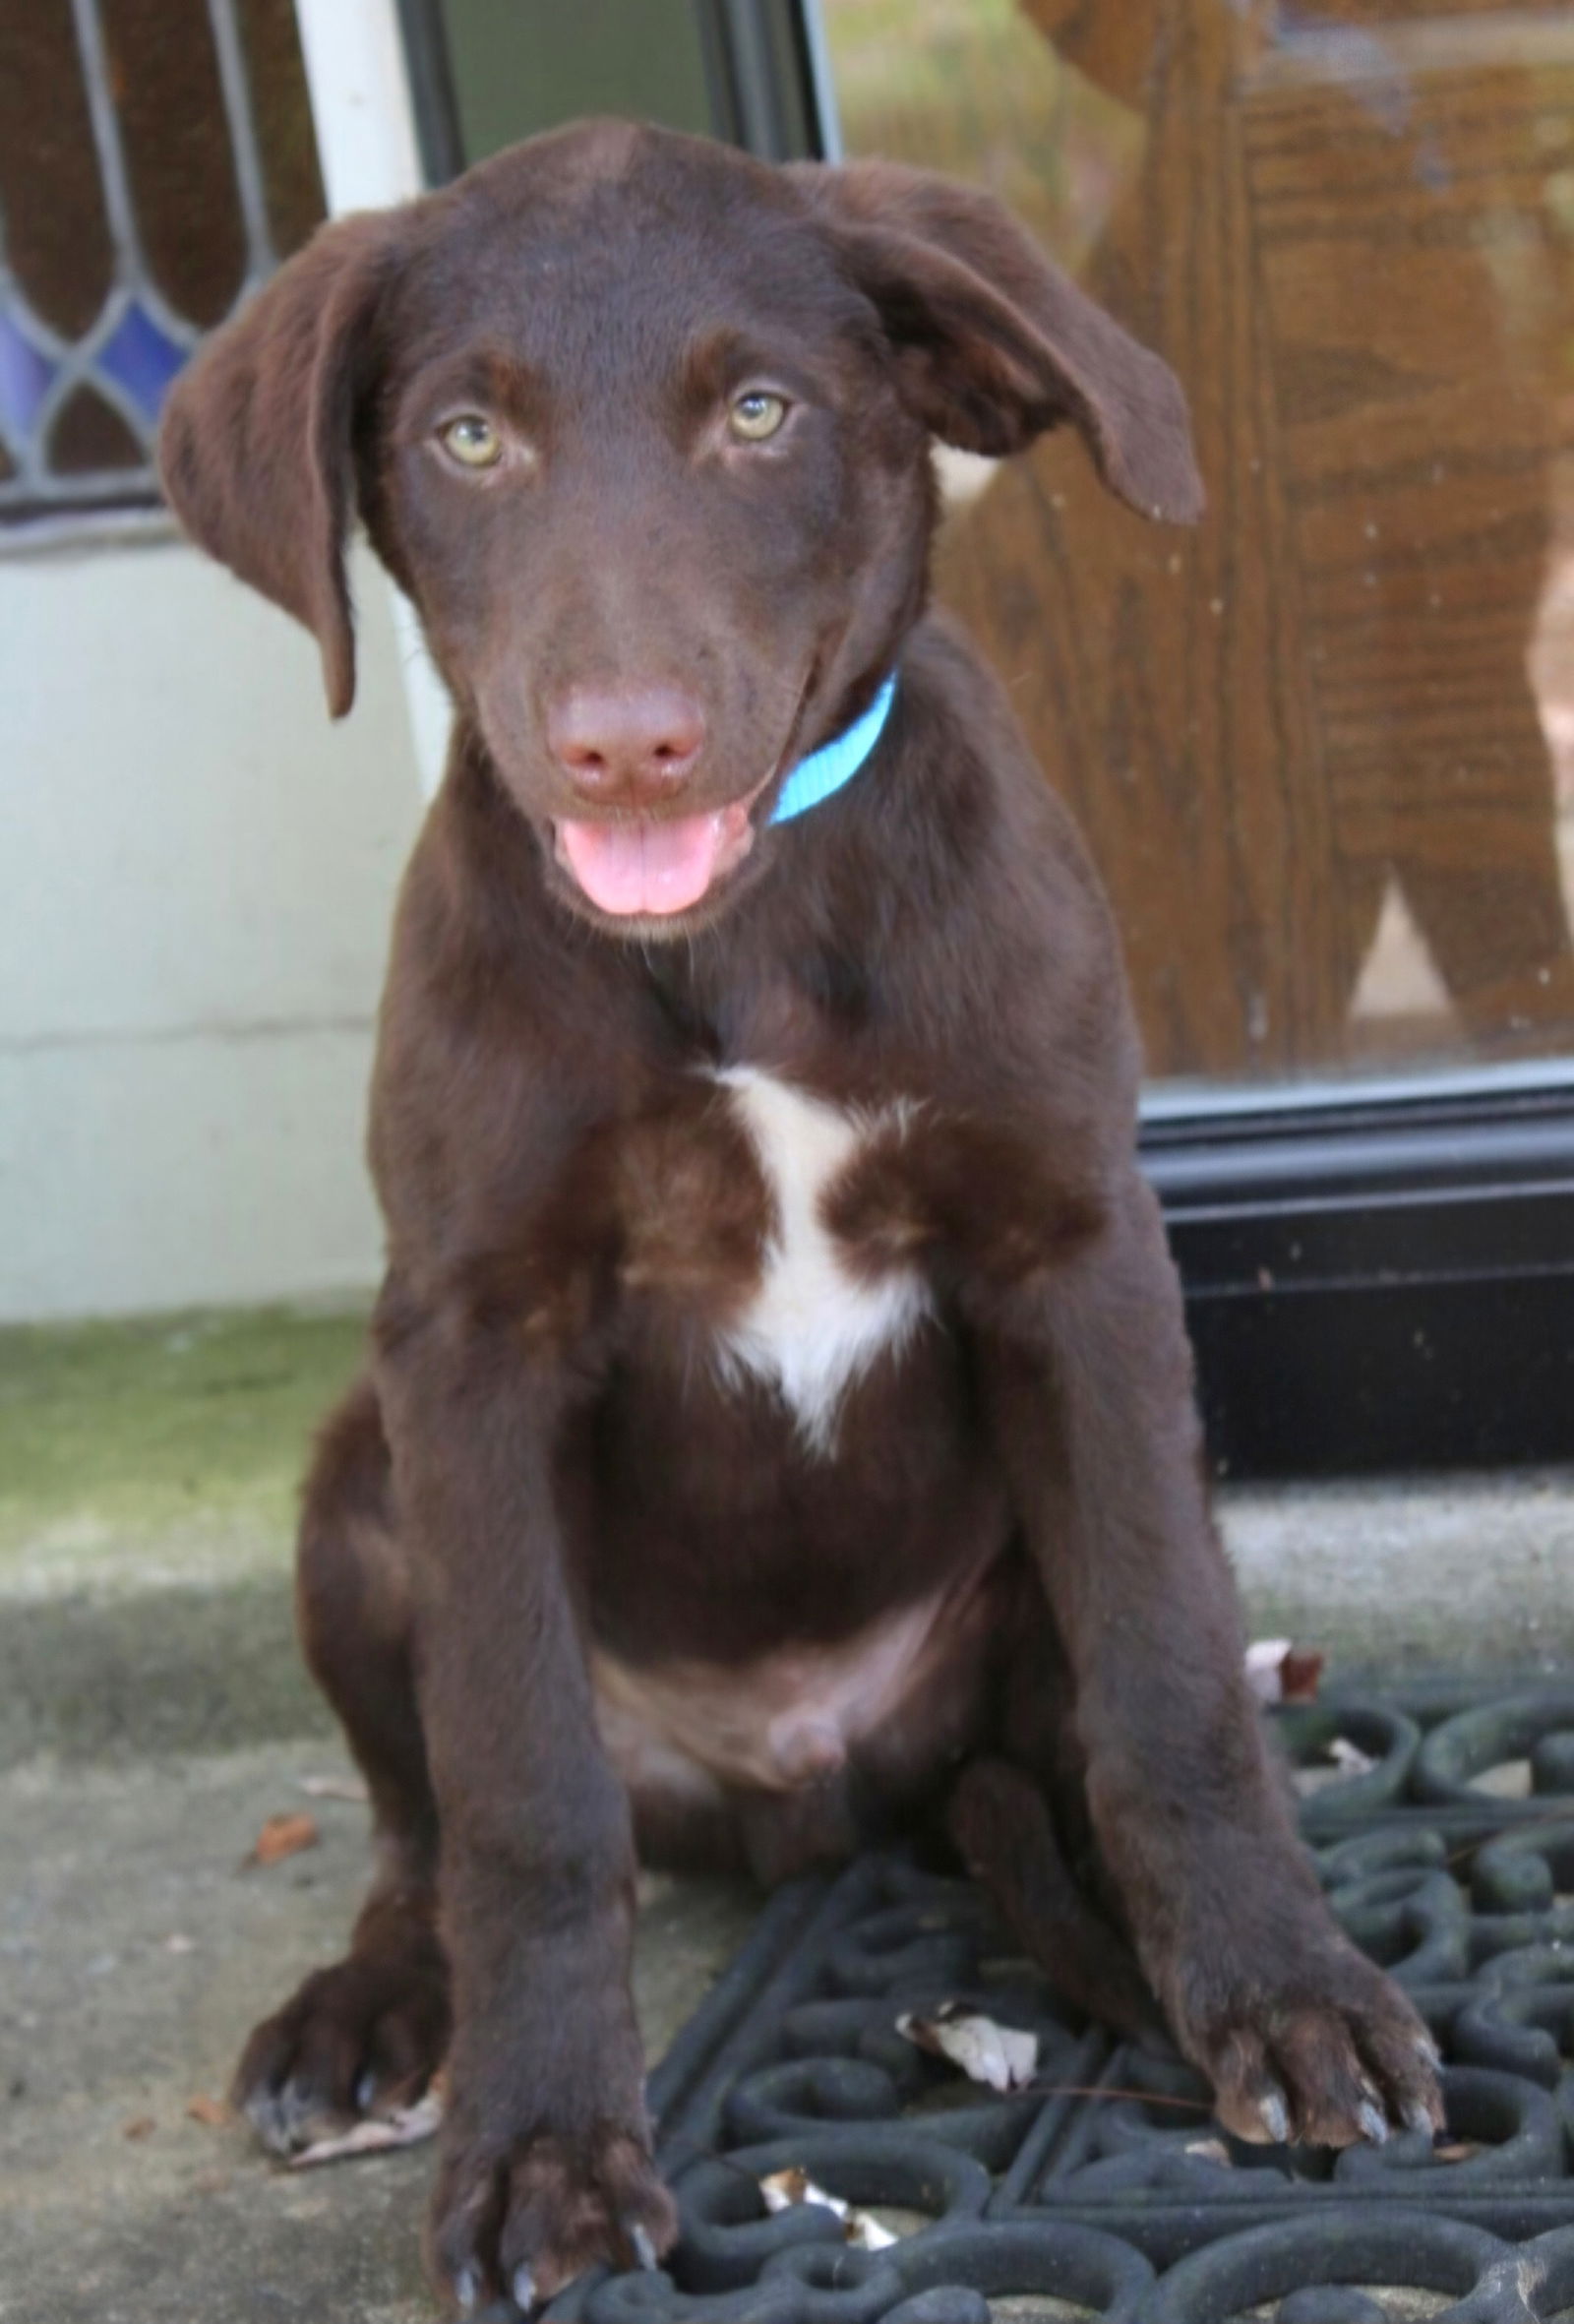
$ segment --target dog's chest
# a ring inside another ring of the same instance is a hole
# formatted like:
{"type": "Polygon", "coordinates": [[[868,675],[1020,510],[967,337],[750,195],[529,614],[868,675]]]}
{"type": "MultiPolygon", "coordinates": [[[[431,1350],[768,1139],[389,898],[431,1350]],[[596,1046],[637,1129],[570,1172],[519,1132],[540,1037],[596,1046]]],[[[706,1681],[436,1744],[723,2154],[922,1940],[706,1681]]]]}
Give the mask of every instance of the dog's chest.
{"type": "Polygon", "coordinates": [[[888,1265],[872,1272],[834,1229],[829,1215],[834,1197],[875,1140],[903,1136],[907,1115],[897,1107],[859,1112],[835,1106],[790,1083],[756,1069],[736,1069],[717,1076],[731,1115],[747,1135],[768,1201],[757,1274],[740,1306],[717,1331],[717,1359],[724,1376],[752,1375],[777,1387],[806,1441],[822,1452],[833,1442],[837,1411],[847,1390],[885,1351],[899,1348],[930,1310],[925,1280],[912,1265],[888,1265]]]}

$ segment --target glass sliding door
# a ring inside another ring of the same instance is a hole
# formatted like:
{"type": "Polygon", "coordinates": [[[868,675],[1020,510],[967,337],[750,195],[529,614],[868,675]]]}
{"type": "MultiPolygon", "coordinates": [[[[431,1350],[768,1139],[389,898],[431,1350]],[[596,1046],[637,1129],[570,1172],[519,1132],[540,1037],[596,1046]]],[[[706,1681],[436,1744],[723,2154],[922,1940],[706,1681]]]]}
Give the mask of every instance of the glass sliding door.
{"type": "Polygon", "coordinates": [[[1186,1279],[1214,1442],[1225,1465],[1262,1469],[1568,1456],[1574,1433],[1574,10],[1453,0],[820,0],[845,148],[949,170],[995,189],[1080,282],[1173,363],[1189,394],[1211,505],[1194,533],[1147,526],[1107,498],[1074,442],[1050,438],[1023,460],[961,478],[939,547],[938,586],[999,671],[1042,761],[1088,832],[1122,928],[1149,1069],[1145,1145],[1186,1279]]]}
{"type": "Polygon", "coordinates": [[[1574,862],[1574,11],[1362,0],[1309,10],[1192,0],[822,0],[845,144],[956,171],[996,189],[1084,284],[1169,357],[1188,387],[1211,499],[1194,534],[1153,530],[1105,500],[1073,444],[1050,440],[954,513],[941,557],[940,587],[1008,680],[1019,716],[1083,822],[1119,909],[1154,1079],[1251,1086],[1565,1058],[1574,1045],[1569,898],[1574,862]]]}
{"type": "Polygon", "coordinates": [[[433,178],[550,122],[594,108],[647,114],[766,154],[880,154],[949,171],[995,189],[1088,290],[1170,359],[1189,393],[1210,507],[1194,532],[1146,525],[1102,492],[1077,445],[1059,436],[1003,467],[949,459],[937,585],[1003,679],[1044,766],[1088,832],[1122,929],[1149,1069],[1142,1140],[1185,1280],[1213,1448],[1233,1471],[1569,1457],[1574,1433],[1574,8],[1548,0],[398,0],[433,178]]]}

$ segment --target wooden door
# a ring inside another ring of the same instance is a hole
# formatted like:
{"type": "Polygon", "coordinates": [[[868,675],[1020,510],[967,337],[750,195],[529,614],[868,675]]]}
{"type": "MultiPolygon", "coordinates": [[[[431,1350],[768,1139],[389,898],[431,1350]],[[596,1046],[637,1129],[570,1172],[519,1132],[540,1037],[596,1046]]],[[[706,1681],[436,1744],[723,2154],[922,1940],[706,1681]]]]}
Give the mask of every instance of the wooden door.
{"type": "Polygon", "coordinates": [[[1211,507],[1194,534],[1148,526],[1104,496],[1076,445],[1053,439],[998,475],[945,528],[938,583],[1001,674],[1050,776],[1074,804],[1116,898],[1153,1074],[1232,1080],[1400,1069],[1574,1050],[1567,872],[1574,863],[1574,783],[1558,785],[1554,754],[1574,723],[1574,526],[1559,520],[1574,405],[1574,17],[1563,6],[1463,9],[1443,0],[1324,0],[1315,15],[1246,0],[827,0],[827,24],[849,150],[889,152],[992,182],[1103,302],[1174,363],[1191,399],[1211,507]]]}

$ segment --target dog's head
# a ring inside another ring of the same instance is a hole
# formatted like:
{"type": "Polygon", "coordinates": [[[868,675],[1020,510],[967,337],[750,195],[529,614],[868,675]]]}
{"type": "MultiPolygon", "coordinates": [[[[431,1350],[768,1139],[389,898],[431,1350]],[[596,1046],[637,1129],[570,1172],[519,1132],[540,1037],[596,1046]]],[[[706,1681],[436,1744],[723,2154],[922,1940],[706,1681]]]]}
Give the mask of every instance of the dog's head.
{"type": "Polygon", "coordinates": [[[355,514],[417,609],[461,717],[477,729],[500,783],[541,835],[549,879],[597,924],[644,936],[693,924],[747,887],[776,843],[757,844],[789,768],[869,704],[923,602],[933,508],[930,440],[1001,456],[1069,419],[1114,492],[1151,517],[1189,520],[1201,504],[1182,398],[1173,377],[1052,266],[992,198],[934,176],[882,164],[769,168],[724,147],[620,123],[587,123],[528,142],[408,207],[328,225],[204,351],[170,395],[161,450],[168,496],[193,538],[316,633],[335,716],[354,696],[353,629],[342,549],[355,514]]]}

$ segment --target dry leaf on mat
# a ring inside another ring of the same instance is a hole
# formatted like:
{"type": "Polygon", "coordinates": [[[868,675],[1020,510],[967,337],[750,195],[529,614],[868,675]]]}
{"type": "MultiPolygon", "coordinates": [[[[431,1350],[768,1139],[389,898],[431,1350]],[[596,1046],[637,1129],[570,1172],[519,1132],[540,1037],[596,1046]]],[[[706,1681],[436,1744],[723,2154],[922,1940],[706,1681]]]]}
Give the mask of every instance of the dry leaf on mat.
{"type": "Polygon", "coordinates": [[[253,1849],[245,1861],[248,1865],[268,1866],[317,1845],[321,1835],[315,1819],[309,1814],[299,1811],[271,1815],[263,1824],[253,1849]]]}
{"type": "Polygon", "coordinates": [[[899,2238],[871,2215],[820,2187],[801,2168],[789,2168],[762,2178],[759,2183],[767,2210],[776,2213],[807,2202],[827,2209],[843,2223],[845,2238],[850,2245],[869,2250],[886,2249],[899,2238]]]}
{"type": "Polygon", "coordinates": [[[225,2126],[231,2119],[230,2110],[224,2102],[205,2094],[197,2094],[188,2101],[185,2110],[188,2117],[211,2129],[225,2126]]]}
{"type": "Polygon", "coordinates": [[[434,2088],[412,2107],[396,2110],[388,2116],[362,2120],[347,2131],[318,2140],[290,2159],[289,2169],[300,2170],[410,2146],[432,2137],[440,2126],[443,2110],[442,2096],[434,2088]]]}
{"type": "Polygon", "coordinates": [[[1347,1738],[1336,1736],[1325,1744],[1321,1759],[1293,1768],[1291,1780],[1296,1791],[1301,1797],[1309,1797],[1329,1786],[1368,1774],[1379,1762],[1347,1738]]]}
{"type": "Polygon", "coordinates": [[[1244,1667],[1248,1684],[1258,1701],[1266,1705],[1315,1702],[1325,1658],[1317,1651],[1300,1648],[1289,1638],[1272,1638],[1252,1642],[1246,1650],[1244,1667]]]}
{"type": "Polygon", "coordinates": [[[908,2013],[897,2019],[897,2031],[925,2051],[947,2058],[971,2079],[1002,2094],[1030,2084],[1038,2065],[1037,2036],[999,2024],[990,2017],[947,2002],[927,2019],[908,2013]]]}

